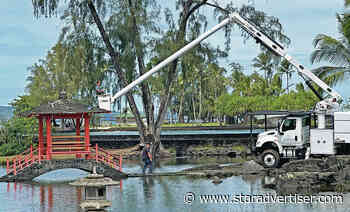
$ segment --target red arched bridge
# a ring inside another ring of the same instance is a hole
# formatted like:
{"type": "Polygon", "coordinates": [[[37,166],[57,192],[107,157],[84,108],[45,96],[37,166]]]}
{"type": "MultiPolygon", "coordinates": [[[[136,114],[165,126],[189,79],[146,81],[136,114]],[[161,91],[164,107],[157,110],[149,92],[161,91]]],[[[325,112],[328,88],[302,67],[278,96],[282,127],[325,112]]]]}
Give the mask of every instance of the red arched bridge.
{"type": "Polygon", "coordinates": [[[57,159],[49,157],[41,152],[40,145],[37,149],[32,147],[28,150],[10,160],[7,160],[6,169],[6,175],[0,178],[0,181],[27,181],[46,173],[55,170],[69,168],[74,168],[90,172],[92,172],[94,166],[97,166],[97,172],[116,180],[127,177],[127,175],[122,172],[122,157],[110,154],[105,150],[101,148],[96,144],[93,148],[89,148],[89,151],[81,152],[77,152],[75,158],[69,159],[57,159]]]}
{"type": "Polygon", "coordinates": [[[20,181],[31,180],[36,177],[53,170],[68,168],[75,168],[91,172],[96,165],[98,172],[114,179],[119,179],[127,176],[122,171],[122,158],[111,154],[96,145],[91,148],[90,141],[90,120],[92,115],[98,113],[107,113],[111,112],[103,109],[91,107],[80,103],[72,99],[67,99],[66,92],[61,92],[58,100],[41,105],[28,112],[21,114],[26,117],[36,117],[38,120],[38,144],[36,149],[32,147],[28,150],[10,160],[7,160],[6,170],[7,174],[0,178],[0,181],[20,181]],[[74,135],[66,134],[52,134],[52,128],[57,127],[55,123],[55,119],[61,119],[61,128],[65,128],[65,120],[70,120],[75,126],[75,131],[74,135]],[[63,155],[66,157],[68,155],[75,156],[75,158],[69,159],[57,159],[63,155]],[[81,127],[85,133],[81,136],[81,127]]]}

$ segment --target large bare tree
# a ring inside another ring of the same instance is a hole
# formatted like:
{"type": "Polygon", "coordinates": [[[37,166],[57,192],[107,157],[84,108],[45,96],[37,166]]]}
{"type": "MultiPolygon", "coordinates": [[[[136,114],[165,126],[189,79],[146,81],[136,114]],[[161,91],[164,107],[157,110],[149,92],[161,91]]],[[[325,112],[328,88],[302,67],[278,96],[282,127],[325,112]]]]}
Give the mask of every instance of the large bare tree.
{"type": "MultiPolygon", "coordinates": [[[[106,25],[104,17],[105,14],[113,14],[113,11],[107,11],[106,7],[120,6],[128,18],[126,22],[127,26],[132,28],[130,35],[136,57],[138,75],[140,75],[146,72],[145,64],[149,61],[146,56],[149,46],[145,45],[144,34],[147,33],[143,27],[142,19],[149,11],[147,7],[156,4],[157,0],[68,0],[64,1],[60,0],[32,0],[34,9],[34,15],[37,17],[43,16],[48,17],[58,14],[60,4],[65,6],[76,15],[86,18],[87,22],[96,24],[99,33],[104,43],[114,69],[118,77],[121,87],[125,87],[128,83],[126,75],[126,70],[123,70],[121,63],[121,55],[112,44],[110,35],[106,30],[106,25]]],[[[165,18],[169,28],[165,31],[174,47],[174,51],[179,49],[185,44],[195,38],[195,36],[188,36],[188,29],[190,28],[191,35],[198,35],[206,29],[207,21],[207,14],[199,9],[205,6],[212,7],[214,12],[219,21],[226,17],[228,12],[238,11],[263,29],[269,35],[285,43],[289,43],[289,40],[282,33],[282,27],[277,18],[271,17],[260,11],[256,11],[253,7],[246,7],[238,8],[234,6],[232,1],[225,5],[225,9],[221,8],[215,0],[208,2],[208,0],[175,0],[178,17],[174,19],[170,9],[165,9],[165,18]]],[[[131,92],[126,94],[130,108],[135,118],[140,135],[141,142],[145,141],[146,135],[153,141],[152,150],[153,158],[155,158],[160,146],[160,133],[162,124],[168,108],[169,103],[173,95],[172,88],[176,78],[177,74],[179,58],[170,64],[165,72],[164,81],[164,85],[159,97],[159,106],[156,118],[155,115],[153,98],[149,83],[143,82],[139,87],[140,92],[146,117],[146,124],[143,123],[139,110],[136,105],[134,97],[131,92]]],[[[225,27],[226,45],[226,50],[229,50],[230,40],[230,34],[232,30],[232,25],[225,27]]],[[[248,39],[248,34],[242,31],[242,36],[248,39]]]]}

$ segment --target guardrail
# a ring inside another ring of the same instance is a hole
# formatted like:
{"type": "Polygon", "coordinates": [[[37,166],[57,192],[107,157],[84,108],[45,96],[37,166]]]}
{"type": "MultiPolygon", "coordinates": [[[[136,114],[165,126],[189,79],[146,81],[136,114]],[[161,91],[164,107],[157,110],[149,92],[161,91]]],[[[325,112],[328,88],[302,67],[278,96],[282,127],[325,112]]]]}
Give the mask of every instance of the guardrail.
{"type": "MultiPolygon", "coordinates": [[[[25,168],[30,166],[36,163],[41,163],[41,161],[47,159],[45,154],[42,154],[43,151],[39,147],[34,149],[32,145],[29,149],[11,159],[7,158],[6,165],[6,173],[9,174],[17,175],[17,173],[25,168]]],[[[122,156],[117,156],[112,154],[100,147],[96,143],[95,148],[88,148],[91,150],[88,152],[83,152],[87,155],[86,159],[93,159],[97,162],[101,162],[117,170],[122,171],[122,156]]],[[[71,152],[64,152],[65,154],[69,154],[71,152]]],[[[76,153],[78,152],[73,152],[76,153]]]]}
{"type": "Polygon", "coordinates": [[[90,149],[93,154],[92,153],[92,158],[96,160],[96,162],[101,162],[111,167],[120,171],[122,171],[122,157],[121,155],[117,156],[109,153],[107,151],[100,147],[98,147],[98,144],[95,144],[95,147],[90,149]]]}
{"type": "Polygon", "coordinates": [[[30,148],[19,155],[16,156],[11,160],[7,158],[6,165],[6,173],[9,174],[13,173],[15,175],[20,171],[27,167],[28,167],[37,162],[41,163],[41,160],[45,160],[44,155],[41,155],[40,147],[34,149],[32,145],[31,144],[30,148]]]}

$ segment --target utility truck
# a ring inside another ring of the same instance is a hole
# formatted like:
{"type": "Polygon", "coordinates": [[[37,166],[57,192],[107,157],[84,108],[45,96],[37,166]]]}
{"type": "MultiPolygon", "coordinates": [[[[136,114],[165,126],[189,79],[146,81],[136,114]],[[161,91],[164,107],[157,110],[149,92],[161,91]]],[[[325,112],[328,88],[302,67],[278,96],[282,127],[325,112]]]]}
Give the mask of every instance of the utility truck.
{"type": "Polygon", "coordinates": [[[273,168],[279,166],[281,158],[287,158],[291,159],[308,157],[310,154],[317,155],[333,155],[337,153],[336,148],[339,144],[343,144],[350,143],[350,112],[340,112],[340,107],[339,105],[342,101],[342,97],[309,70],[299,63],[287,53],[284,47],[278,42],[272,39],[251,22],[244,18],[238,13],[231,13],[229,17],[182,48],[128,85],[113,96],[109,94],[101,95],[98,98],[100,108],[111,110],[111,105],[116,99],[125,94],[137,85],[165,66],[184,54],[205,39],[228,24],[233,22],[237,24],[251,36],[260,44],[264,46],[278,56],[282,57],[289,61],[296,69],[298,73],[306,82],[306,83],[320,100],[311,112],[291,112],[285,115],[279,125],[278,129],[260,133],[254,146],[255,151],[261,159],[264,166],[273,168]],[[328,98],[323,98],[312,85],[313,82],[328,94],[328,98]],[[311,129],[311,113],[317,117],[317,129],[311,129]],[[326,117],[331,117],[333,128],[328,130],[326,127],[326,117]]]}

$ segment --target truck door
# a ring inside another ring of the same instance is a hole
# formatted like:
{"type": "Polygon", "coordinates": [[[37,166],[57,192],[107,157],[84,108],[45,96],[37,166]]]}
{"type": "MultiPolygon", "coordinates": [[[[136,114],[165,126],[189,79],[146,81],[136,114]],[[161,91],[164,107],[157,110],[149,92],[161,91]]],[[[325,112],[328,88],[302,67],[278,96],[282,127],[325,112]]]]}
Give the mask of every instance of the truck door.
{"type": "Polygon", "coordinates": [[[295,145],[295,144],[297,141],[297,135],[296,128],[297,120],[293,118],[289,118],[291,119],[285,119],[281,126],[280,130],[281,134],[281,144],[284,145],[295,145]]]}

